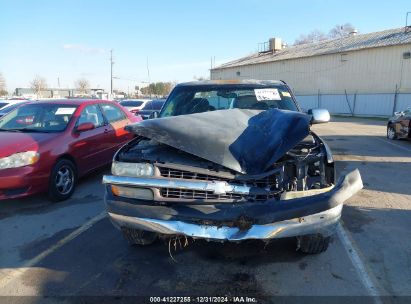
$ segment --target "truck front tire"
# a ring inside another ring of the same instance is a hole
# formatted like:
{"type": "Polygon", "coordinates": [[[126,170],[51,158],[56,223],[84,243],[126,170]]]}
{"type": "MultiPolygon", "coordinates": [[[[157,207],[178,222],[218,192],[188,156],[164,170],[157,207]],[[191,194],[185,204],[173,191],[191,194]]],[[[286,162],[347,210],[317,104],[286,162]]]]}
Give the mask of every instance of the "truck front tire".
{"type": "Polygon", "coordinates": [[[307,254],[318,254],[324,252],[328,249],[329,244],[331,240],[331,236],[325,237],[320,234],[315,234],[313,235],[306,235],[298,237],[297,238],[297,246],[300,251],[307,254]]]}

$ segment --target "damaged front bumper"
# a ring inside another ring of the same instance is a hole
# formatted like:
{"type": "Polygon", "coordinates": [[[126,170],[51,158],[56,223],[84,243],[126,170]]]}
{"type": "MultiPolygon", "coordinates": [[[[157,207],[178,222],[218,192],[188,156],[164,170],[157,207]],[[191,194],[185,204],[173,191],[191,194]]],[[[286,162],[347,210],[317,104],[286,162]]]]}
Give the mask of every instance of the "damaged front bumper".
{"type": "MultiPolygon", "coordinates": [[[[273,200],[262,202],[228,203],[222,203],[210,205],[204,204],[158,204],[158,202],[138,200],[114,196],[110,189],[110,184],[119,184],[134,187],[148,186],[146,179],[143,186],[141,180],[137,178],[126,178],[127,184],[124,178],[115,176],[105,176],[103,181],[107,186],[105,198],[109,217],[117,228],[125,227],[154,232],[167,235],[183,235],[191,237],[218,240],[239,241],[249,239],[268,239],[299,236],[311,234],[320,234],[327,236],[333,234],[341,214],[343,203],[363,187],[359,171],[355,170],[341,178],[335,187],[321,191],[315,190],[302,191],[287,195],[279,201],[273,200]]],[[[246,189],[217,188],[216,191],[246,191],[246,189]]],[[[189,186],[181,184],[181,188],[189,186]]]]}

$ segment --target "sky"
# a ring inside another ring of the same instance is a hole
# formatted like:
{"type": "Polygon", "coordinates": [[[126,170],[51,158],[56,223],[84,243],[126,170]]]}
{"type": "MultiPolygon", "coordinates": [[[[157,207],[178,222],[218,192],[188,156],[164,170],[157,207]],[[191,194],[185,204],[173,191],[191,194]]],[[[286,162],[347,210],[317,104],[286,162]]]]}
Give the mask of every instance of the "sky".
{"type": "Polygon", "coordinates": [[[131,90],[138,82],[173,81],[178,82],[191,81],[199,77],[209,77],[211,57],[215,58],[215,66],[257,51],[258,44],[272,37],[280,37],[290,45],[301,35],[317,29],[326,33],[337,24],[350,23],[363,33],[405,26],[406,11],[411,11],[411,0],[380,1],[348,0],[341,1],[323,0],[166,0],[147,1],[127,0],[0,0],[0,71],[5,79],[8,90],[12,91],[17,87],[28,87],[32,79],[37,75],[45,78],[49,87],[72,87],[79,78],[86,78],[93,88],[110,89],[110,50],[113,50],[114,64],[114,89],[131,90]]]}

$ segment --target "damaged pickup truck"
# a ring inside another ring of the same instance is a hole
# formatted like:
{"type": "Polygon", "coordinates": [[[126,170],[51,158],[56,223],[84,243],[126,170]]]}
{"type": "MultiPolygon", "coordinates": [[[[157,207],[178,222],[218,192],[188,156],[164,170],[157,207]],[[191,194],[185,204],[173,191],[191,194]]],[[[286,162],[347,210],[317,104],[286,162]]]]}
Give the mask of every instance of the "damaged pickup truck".
{"type": "Polygon", "coordinates": [[[344,176],[336,183],[333,158],[329,148],[310,128],[311,124],[326,122],[331,118],[327,110],[315,109],[306,114],[302,113],[294,96],[287,84],[281,81],[249,81],[209,81],[180,84],[174,88],[157,118],[126,126],[127,130],[137,135],[135,139],[120,149],[114,157],[111,175],[104,176],[103,181],[106,187],[105,201],[111,221],[131,243],[143,245],[152,243],[159,237],[188,237],[219,241],[238,241],[253,239],[268,241],[275,238],[296,237],[298,249],[305,253],[319,253],[326,250],[340,218],[343,203],[363,187],[358,169],[344,176]]]}

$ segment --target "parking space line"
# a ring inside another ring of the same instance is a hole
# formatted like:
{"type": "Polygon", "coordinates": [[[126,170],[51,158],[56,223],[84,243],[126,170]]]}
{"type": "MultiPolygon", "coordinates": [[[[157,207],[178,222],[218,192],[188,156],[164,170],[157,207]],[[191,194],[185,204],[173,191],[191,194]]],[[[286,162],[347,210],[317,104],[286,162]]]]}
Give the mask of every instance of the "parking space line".
{"type": "Polygon", "coordinates": [[[101,220],[106,217],[107,213],[104,211],[99,214],[91,219],[68,235],[38,255],[22,264],[19,268],[13,270],[4,277],[0,279],[0,288],[3,288],[22,275],[28,270],[40,262],[48,256],[89,229],[95,224],[101,220]]]}
{"type": "MultiPolygon", "coordinates": [[[[401,149],[408,152],[411,152],[411,149],[389,140],[384,137],[384,135],[382,135],[379,133],[375,133],[373,134],[369,134],[371,138],[373,138],[385,143],[392,145],[401,149]]],[[[331,131],[332,135],[339,135],[338,132],[333,132],[333,130],[329,130],[327,131],[331,131]]],[[[363,133],[355,131],[352,133],[355,133],[357,135],[364,135],[364,133],[363,133]]],[[[344,135],[348,137],[352,135],[347,135],[344,135]]],[[[353,131],[354,129],[350,130],[353,131]]]]}
{"type": "Polygon", "coordinates": [[[408,148],[393,142],[389,141],[389,140],[378,137],[373,137],[378,140],[389,144],[395,146],[404,150],[404,151],[411,152],[411,149],[408,148]]]}
{"type": "Polygon", "coordinates": [[[380,297],[379,288],[378,289],[374,279],[371,279],[375,276],[368,272],[367,268],[361,258],[359,253],[360,251],[355,244],[353,239],[344,227],[342,220],[341,220],[337,227],[337,233],[357,273],[364,286],[367,290],[370,296],[372,296],[374,300],[374,303],[379,304],[383,303],[380,297]]]}
{"type": "MultiPolygon", "coordinates": [[[[401,149],[404,151],[411,152],[411,149],[389,140],[385,138],[384,137],[383,135],[379,134],[368,134],[371,135],[370,138],[373,138],[377,140],[391,145],[401,149]]],[[[338,132],[334,132],[330,130],[327,131],[331,131],[332,134],[328,133],[330,134],[328,135],[335,136],[339,135],[338,132]]],[[[364,133],[356,132],[354,131],[355,135],[364,135],[364,133]]],[[[354,135],[354,134],[346,134],[348,135],[343,135],[347,137],[354,135]]],[[[332,145],[330,143],[325,140],[330,146],[332,145]]],[[[315,131],[316,133],[320,133],[321,132],[315,131]]]]}

